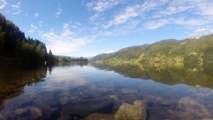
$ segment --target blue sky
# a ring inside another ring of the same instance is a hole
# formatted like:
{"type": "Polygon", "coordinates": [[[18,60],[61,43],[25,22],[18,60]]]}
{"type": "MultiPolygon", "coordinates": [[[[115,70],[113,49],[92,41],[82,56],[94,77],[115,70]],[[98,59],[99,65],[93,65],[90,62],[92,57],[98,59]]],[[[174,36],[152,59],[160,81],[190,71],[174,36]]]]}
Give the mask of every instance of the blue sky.
{"type": "Polygon", "coordinates": [[[152,43],[164,39],[168,39],[172,38],[177,39],[182,39],[193,36],[196,36],[213,33],[213,0],[0,0],[0,12],[8,19],[14,22],[26,35],[40,40],[46,44],[47,48],[52,50],[54,54],[73,56],[93,56],[102,53],[107,53],[115,51],[125,47],[152,43]]]}

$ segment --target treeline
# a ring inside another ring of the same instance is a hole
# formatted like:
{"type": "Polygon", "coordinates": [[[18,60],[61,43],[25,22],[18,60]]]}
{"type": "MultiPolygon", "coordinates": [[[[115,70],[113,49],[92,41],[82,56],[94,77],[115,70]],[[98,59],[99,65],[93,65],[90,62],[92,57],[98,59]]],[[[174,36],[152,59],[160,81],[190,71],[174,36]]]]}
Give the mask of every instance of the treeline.
{"type": "Polygon", "coordinates": [[[76,57],[62,56],[55,56],[56,62],[68,62],[81,61],[88,61],[88,59],[83,57],[76,57]]]}
{"type": "Polygon", "coordinates": [[[48,54],[47,65],[50,66],[57,65],[61,65],[59,66],[74,64],[72,63],[76,62],[74,63],[79,62],[83,64],[87,64],[88,63],[88,59],[83,57],[73,57],[65,56],[53,55],[52,51],[50,50],[48,54]]]}
{"type": "Polygon", "coordinates": [[[182,40],[176,40],[172,39],[168,40],[164,40],[151,44],[130,47],[122,49],[114,53],[108,54],[104,54],[98,55],[92,58],[91,61],[94,62],[98,63],[102,63],[114,66],[124,64],[140,65],[153,64],[161,64],[183,66],[183,65],[191,68],[195,68],[206,65],[213,64],[213,34],[209,34],[211,35],[202,36],[198,38],[189,38],[182,40]]]}
{"type": "Polygon", "coordinates": [[[12,22],[8,20],[0,13],[0,62],[4,64],[6,62],[11,62],[22,63],[32,65],[44,64],[47,60],[48,58],[47,50],[45,44],[40,41],[36,39],[30,38],[31,37],[26,38],[24,33],[12,22]]]}

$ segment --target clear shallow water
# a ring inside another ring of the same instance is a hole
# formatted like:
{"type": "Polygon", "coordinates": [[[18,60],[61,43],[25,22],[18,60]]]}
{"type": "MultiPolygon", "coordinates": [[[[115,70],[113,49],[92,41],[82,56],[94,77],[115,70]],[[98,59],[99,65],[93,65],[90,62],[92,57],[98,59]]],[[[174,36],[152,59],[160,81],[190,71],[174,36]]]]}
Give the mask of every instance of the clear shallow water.
{"type": "Polygon", "coordinates": [[[213,118],[213,90],[209,87],[195,87],[180,83],[181,84],[174,84],[170,85],[163,82],[151,80],[145,80],[138,78],[131,78],[117,73],[113,71],[102,70],[89,65],[90,66],[81,66],[73,65],[75,66],[54,67],[51,71],[47,71],[44,69],[33,70],[29,71],[11,70],[6,70],[0,73],[0,91],[1,95],[0,97],[1,101],[0,120],[3,119],[9,120],[18,119],[22,120],[29,119],[86,119],[87,116],[93,113],[114,114],[122,102],[132,103],[136,100],[142,100],[147,104],[148,120],[181,119],[196,119],[213,118]]]}

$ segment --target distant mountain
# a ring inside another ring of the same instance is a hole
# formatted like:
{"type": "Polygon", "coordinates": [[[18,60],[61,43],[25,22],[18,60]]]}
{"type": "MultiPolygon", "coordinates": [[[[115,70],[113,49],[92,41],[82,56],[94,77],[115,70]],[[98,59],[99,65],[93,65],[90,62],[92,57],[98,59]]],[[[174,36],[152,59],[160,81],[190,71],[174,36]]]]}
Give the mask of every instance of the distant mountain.
{"type": "Polygon", "coordinates": [[[45,60],[46,62],[48,56],[45,44],[41,42],[38,40],[30,38],[26,38],[25,35],[15,24],[8,20],[0,13],[0,63],[3,64],[7,63],[8,64],[15,63],[13,64],[18,64],[18,63],[26,65],[27,64],[31,65],[44,64],[45,60]]]}
{"type": "Polygon", "coordinates": [[[213,63],[213,34],[209,34],[211,35],[200,36],[199,38],[189,38],[182,40],[168,39],[170,40],[164,40],[151,44],[142,45],[138,46],[134,46],[126,48],[124,48],[116,52],[109,54],[104,54],[98,55],[92,58],[91,59],[90,61],[94,63],[101,63],[112,66],[116,66],[124,64],[136,65],[159,64],[175,65],[177,66],[184,65],[192,68],[201,66],[205,65],[209,63],[213,63]]]}

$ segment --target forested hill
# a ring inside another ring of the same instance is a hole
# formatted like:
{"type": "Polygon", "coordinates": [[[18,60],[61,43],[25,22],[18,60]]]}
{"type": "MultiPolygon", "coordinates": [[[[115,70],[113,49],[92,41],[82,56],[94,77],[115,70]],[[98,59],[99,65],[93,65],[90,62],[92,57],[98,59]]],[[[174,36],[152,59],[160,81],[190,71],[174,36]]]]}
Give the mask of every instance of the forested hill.
{"type": "Polygon", "coordinates": [[[145,64],[160,63],[173,64],[173,65],[177,63],[182,64],[194,66],[195,65],[201,66],[205,63],[212,63],[213,61],[213,34],[208,35],[195,38],[189,38],[182,40],[176,40],[172,39],[168,40],[164,40],[157,42],[153,44],[137,46],[130,47],[122,49],[114,53],[108,54],[104,54],[98,55],[92,58],[91,61],[97,63],[104,63],[110,65],[117,65],[125,63],[128,64],[134,64],[136,65],[141,64],[141,65],[145,64]]]}
{"type": "Polygon", "coordinates": [[[24,33],[12,22],[8,20],[0,13],[0,63],[2,63],[4,64],[5,62],[10,63],[14,62],[27,64],[34,65],[40,64],[44,64],[44,60],[45,62],[47,58],[47,52],[45,44],[41,42],[38,40],[30,38],[26,38],[24,33]]]}

